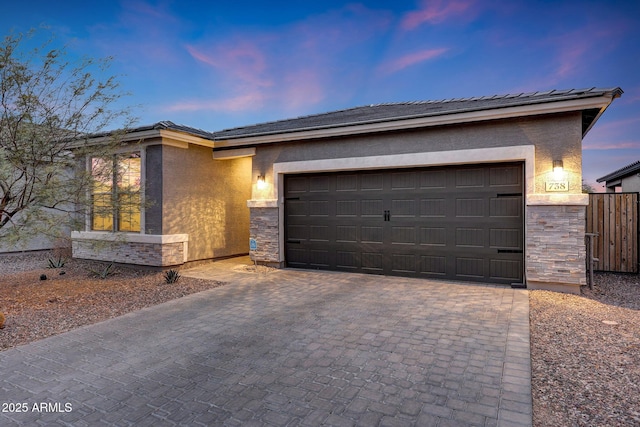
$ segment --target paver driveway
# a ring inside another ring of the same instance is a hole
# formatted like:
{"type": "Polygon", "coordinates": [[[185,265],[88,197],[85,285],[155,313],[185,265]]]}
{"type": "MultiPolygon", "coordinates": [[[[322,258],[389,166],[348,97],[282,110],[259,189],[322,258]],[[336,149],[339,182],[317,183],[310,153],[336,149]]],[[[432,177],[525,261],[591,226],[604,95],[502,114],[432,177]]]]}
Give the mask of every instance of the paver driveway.
{"type": "Polygon", "coordinates": [[[134,425],[138,426],[189,425],[391,425],[451,426],[531,425],[531,398],[527,291],[498,286],[463,284],[378,276],[286,270],[258,274],[238,271],[236,259],[192,270],[186,274],[212,277],[231,282],[224,286],[0,353],[0,401],[3,405],[0,425],[134,425]],[[24,402],[27,412],[14,412],[24,402]]]}

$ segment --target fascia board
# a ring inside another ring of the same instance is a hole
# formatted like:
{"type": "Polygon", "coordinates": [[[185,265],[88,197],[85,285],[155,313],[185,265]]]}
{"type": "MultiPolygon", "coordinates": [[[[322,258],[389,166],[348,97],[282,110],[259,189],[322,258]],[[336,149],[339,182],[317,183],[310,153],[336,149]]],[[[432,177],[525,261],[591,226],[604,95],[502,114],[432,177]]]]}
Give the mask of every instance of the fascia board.
{"type": "Polygon", "coordinates": [[[448,125],[493,120],[578,111],[595,108],[603,109],[610,104],[613,99],[609,96],[598,97],[501,108],[496,109],[446,114],[415,118],[402,118],[389,121],[363,124],[347,124],[336,127],[289,132],[215,140],[215,148],[251,145],[324,138],[370,133],[448,125]]]}
{"type": "MultiPolygon", "coordinates": [[[[203,146],[210,148],[214,148],[214,141],[208,140],[197,136],[165,129],[153,129],[128,133],[122,136],[121,143],[140,143],[146,145],[162,144],[167,145],[174,145],[186,148],[186,144],[191,144],[203,146]],[[146,142],[157,138],[158,141],[146,142]]],[[[102,145],[113,141],[111,136],[103,136],[95,138],[88,138],[89,145],[102,145]]],[[[78,148],[83,144],[77,144],[78,148]]]]}

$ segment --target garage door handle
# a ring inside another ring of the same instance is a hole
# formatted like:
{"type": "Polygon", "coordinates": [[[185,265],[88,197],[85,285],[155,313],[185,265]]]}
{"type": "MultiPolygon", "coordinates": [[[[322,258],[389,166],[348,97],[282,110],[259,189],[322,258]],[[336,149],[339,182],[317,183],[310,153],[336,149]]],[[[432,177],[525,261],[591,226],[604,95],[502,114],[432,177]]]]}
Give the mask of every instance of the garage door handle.
{"type": "Polygon", "coordinates": [[[297,244],[301,244],[302,243],[301,240],[287,240],[287,243],[297,244]]]}
{"type": "Polygon", "coordinates": [[[497,249],[497,252],[500,253],[523,253],[523,250],[521,249],[497,249]]]}
{"type": "Polygon", "coordinates": [[[384,221],[390,221],[390,212],[389,210],[385,210],[384,213],[384,221]]]}

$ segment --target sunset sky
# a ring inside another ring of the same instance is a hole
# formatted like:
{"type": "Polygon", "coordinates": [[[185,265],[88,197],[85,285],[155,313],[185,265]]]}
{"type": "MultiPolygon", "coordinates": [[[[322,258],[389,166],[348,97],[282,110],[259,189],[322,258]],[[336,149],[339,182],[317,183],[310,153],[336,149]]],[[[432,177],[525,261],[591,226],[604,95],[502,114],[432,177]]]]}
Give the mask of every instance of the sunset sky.
{"type": "Polygon", "coordinates": [[[584,140],[583,176],[586,182],[601,190],[595,179],[640,159],[640,1],[624,1],[412,0],[343,2],[339,1],[210,1],[168,0],[74,1],[3,1],[0,25],[3,35],[47,24],[57,36],[57,43],[68,44],[72,55],[114,56],[111,73],[119,75],[125,90],[132,93],[125,103],[133,106],[140,126],[166,120],[211,131],[370,104],[400,101],[429,100],[561,89],[620,86],[626,93],[615,101],[584,140]]]}

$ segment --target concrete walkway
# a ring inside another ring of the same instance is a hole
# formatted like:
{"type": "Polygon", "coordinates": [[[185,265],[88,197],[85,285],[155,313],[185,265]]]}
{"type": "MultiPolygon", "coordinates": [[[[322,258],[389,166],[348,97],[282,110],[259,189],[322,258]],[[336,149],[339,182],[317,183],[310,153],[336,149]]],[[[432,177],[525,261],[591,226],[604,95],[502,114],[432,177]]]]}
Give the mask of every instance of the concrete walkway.
{"type": "Polygon", "coordinates": [[[352,274],[293,270],[248,272],[243,259],[233,259],[190,270],[183,274],[227,281],[227,285],[0,353],[0,425],[145,426],[201,425],[206,426],[296,425],[365,426],[531,426],[531,397],[528,304],[528,292],[507,287],[352,274]]]}

